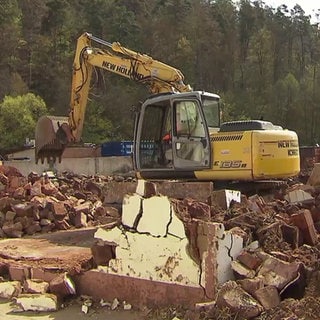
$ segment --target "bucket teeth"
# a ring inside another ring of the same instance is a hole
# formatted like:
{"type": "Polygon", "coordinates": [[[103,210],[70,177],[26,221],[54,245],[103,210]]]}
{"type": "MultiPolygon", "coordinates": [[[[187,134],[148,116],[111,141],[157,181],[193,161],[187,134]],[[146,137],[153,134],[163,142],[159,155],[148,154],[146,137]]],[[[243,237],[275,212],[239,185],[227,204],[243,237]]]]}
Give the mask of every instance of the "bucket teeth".
{"type": "Polygon", "coordinates": [[[60,129],[62,124],[68,124],[68,118],[66,117],[42,116],[38,121],[36,126],[35,139],[35,159],[37,164],[40,159],[42,165],[46,159],[48,163],[55,163],[57,159],[61,162],[61,158],[67,143],[67,139],[65,139],[63,132],[64,131],[60,129]]]}

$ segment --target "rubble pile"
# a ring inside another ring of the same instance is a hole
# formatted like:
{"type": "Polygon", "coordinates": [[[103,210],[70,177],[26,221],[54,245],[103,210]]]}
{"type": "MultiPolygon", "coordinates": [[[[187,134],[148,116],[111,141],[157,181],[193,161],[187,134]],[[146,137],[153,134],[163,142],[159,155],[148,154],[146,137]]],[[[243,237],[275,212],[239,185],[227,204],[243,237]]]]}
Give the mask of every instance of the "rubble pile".
{"type": "MultiPolygon", "coordinates": [[[[91,248],[93,259],[100,271],[116,276],[129,276],[161,282],[165,281],[182,285],[204,288],[207,302],[197,304],[195,312],[187,311],[195,320],[202,316],[211,319],[317,319],[320,308],[320,275],[319,271],[320,251],[319,237],[320,229],[320,189],[317,182],[309,179],[308,184],[296,182],[271,194],[246,196],[238,191],[226,190],[215,191],[204,202],[188,197],[181,199],[163,196],[152,183],[146,184],[142,193],[135,193],[129,188],[125,198],[115,190],[106,189],[106,185],[116,181],[122,184],[124,177],[82,176],[66,173],[53,178],[32,173],[25,177],[15,170],[6,168],[0,171],[0,238],[16,238],[59,230],[78,229],[89,226],[100,227],[95,235],[96,241],[91,248]],[[210,276],[216,273],[218,277],[210,282],[210,276]],[[212,258],[216,259],[217,265],[212,266],[212,258]]],[[[23,304],[28,285],[26,278],[21,284],[10,283],[11,289],[3,289],[11,298],[20,296],[19,304],[23,304]]],[[[50,301],[46,305],[56,306],[56,298],[51,295],[54,282],[46,283],[29,283],[31,287],[42,288],[40,293],[35,290],[34,294],[45,294],[50,301]]]]}
{"type": "Polygon", "coordinates": [[[119,209],[104,202],[103,186],[115,178],[109,177],[92,177],[71,175],[66,173],[54,179],[49,178],[47,175],[41,176],[35,173],[30,173],[28,177],[24,177],[15,170],[6,167],[5,173],[0,172],[0,238],[19,238],[25,235],[32,235],[39,232],[49,232],[57,230],[66,230],[72,228],[78,228],[90,226],[103,225],[111,227],[119,223],[120,216],[119,209]]]}

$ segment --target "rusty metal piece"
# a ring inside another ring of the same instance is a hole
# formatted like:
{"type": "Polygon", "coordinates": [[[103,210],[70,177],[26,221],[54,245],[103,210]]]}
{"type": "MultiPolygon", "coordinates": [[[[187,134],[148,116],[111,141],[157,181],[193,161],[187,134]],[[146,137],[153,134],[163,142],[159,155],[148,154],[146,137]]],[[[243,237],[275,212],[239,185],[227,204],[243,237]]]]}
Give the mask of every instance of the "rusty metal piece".
{"type": "Polygon", "coordinates": [[[55,162],[58,157],[60,163],[61,161],[61,157],[64,150],[68,142],[68,136],[67,132],[70,131],[67,117],[43,116],[38,120],[35,133],[35,159],[37,164],[40,158],[42,164],[46,158],[48,163],[55,162]]]}

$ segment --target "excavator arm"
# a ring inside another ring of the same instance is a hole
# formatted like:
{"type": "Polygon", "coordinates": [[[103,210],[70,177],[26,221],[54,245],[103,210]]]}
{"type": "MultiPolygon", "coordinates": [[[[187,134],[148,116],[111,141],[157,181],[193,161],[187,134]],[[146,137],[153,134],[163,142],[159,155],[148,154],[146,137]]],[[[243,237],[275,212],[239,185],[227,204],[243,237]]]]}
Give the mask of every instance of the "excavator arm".
{"type": "Polygon", "coordinates": [[[35,140],[36,140],[35,153],[36,163],[40,159],[42,164],[46,158],[48,162],[55,162],[57,157],[61,161],[62,154],[66,146],[70,143],[80,141],[82,134],[88,97],[90,89],[90,84],[94,68],[99,68],[119,75],[147,86],[152,94],[173,92],[189,92],[193,89],[188,85],[184,84],[184,77],[180,70],[153,59],[150,56],[133,51],[122,46],[117,42],[111,43],[95,37],[88,33],[84,33],[78,39],[74,60],[70,104],[70,109],[68,117],[59,117],[45,116],[40,118],[37,124],[35,140]]]}

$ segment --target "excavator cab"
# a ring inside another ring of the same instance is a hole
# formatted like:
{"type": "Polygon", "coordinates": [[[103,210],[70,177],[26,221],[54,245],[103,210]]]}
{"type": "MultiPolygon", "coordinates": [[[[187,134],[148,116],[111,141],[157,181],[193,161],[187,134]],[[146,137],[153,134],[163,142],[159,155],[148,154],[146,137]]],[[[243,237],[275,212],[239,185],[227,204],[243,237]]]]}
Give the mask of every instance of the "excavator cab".
{"type": "Polygon", "coordinates": [[[197,91],[193,92],[185,93],[159,95],[149,98],[142,104],[140,112],[137,115],[135,127],[134,146],[134,164],[137,175],[145,179],[152,178],[166,179],[170,178],[175,179],[179,178],[190,179],[195,179],[194,172],[210,168],[212,164],[212,153],[210,139],[210,130],[220,127],[220,113],[219,96],[214,94],[197,91]]]}

